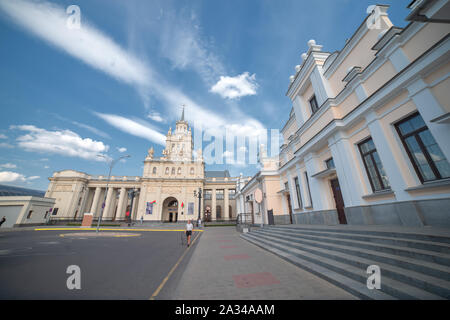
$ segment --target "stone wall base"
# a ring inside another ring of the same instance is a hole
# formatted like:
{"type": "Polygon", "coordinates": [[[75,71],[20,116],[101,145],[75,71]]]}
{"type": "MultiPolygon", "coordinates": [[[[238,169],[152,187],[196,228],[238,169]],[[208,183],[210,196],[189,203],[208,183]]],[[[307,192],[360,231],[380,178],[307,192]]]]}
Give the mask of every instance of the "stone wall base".
{"type": "MultiPolygon", "coordinates": [[[[441,199],[419,200],[381,204],[365,206],[347,207],[345,209],[346,220],[349,225],[391,225],[413,227],[433,226],[438,227],[450,227],[450,198],[441,199]]],[[[336,210],[327,210],[323,211],[316,211],[294,214],[294,223],[298,224],[319,225],[335,225],[339,224],[338,216],[336,210]]],[[[286,218],[289,219],[289,216],[274,216],[275,220],[275,224],[286,224],[286,218]]]]}

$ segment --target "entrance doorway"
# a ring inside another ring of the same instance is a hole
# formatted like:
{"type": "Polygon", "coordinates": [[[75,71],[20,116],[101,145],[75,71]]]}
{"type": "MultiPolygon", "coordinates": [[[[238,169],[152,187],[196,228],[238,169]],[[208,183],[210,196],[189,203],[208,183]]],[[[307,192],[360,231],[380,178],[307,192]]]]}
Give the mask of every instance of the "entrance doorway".
{"type": "Polygon", "coordinates": [[[291,206],[290,193],[287,193],[286,196],[287,201],[288,205],[288,210],[290,219],[290,223],[293,224],[292,208],[291,206]]]}
{"type": "Polygon", "coordinates": [[[338,179],[332,179],[334,180],[330,180],[331,187],[333,192],[333,195],[335,200],[336,208],[338,215],[339,223],[342,224],[347,224],[344,208],[344,203],[339,183],[338,179]]]}
{"type": "Polygon", "coordinates": [[[165,222],[177,222],[178,218],[178,202],[176,198],[172,197],[169,197],[164,200],[163,204],[162,221],[165,222]]]}

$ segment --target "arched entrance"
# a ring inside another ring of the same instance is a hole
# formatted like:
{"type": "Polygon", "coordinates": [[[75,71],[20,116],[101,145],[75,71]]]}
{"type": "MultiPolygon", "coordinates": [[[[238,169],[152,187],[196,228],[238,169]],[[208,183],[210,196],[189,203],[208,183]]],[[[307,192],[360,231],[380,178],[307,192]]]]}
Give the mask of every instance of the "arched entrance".
{"type": "Polygon", "coordinates": [[[169,197],[164,200],[162,210],[162,221],[165,222],[177,222],[178,218],[178,202],[176,198],[172,197],[169,197]]]}

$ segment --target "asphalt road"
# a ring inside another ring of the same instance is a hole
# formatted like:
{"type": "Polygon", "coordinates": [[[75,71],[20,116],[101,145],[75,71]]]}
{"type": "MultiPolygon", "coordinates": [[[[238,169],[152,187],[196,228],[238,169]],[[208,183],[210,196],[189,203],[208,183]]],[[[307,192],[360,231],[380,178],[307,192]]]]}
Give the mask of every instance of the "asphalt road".
{"type": "MultiPolygon", "coordinates": [[[[187,248],[181,245],[180,232],[168,231],[138,232],[129,230],[133,233],[140,233],[138,237],[79,238],[61,237],[60,234],[67,234],[71,231],[25,231],[0,233],[0,299],[149,299],[187,248]],[[78,265],[81,271],[81,289],[68,290],[66,282],[70,274],[66,273],[69,265],[78,265]]],[[[171,299],[172,291],[176,289],[177,284],[196,244],[193,245],[185,256],[180,264],[156,299],[171,299]]],[[[195,232],[193,238],[197,237],[195,232]]]]}

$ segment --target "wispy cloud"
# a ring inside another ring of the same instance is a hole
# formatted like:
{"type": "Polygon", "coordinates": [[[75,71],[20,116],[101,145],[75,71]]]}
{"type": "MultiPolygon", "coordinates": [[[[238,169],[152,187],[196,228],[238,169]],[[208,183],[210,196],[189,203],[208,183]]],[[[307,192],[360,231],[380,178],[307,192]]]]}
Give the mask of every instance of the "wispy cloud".
{"type": "Polygon", "coordinates": [[[233,99],[238,99],[244,96],[252,95],[256,95],[258,86],[256,82],[256,78],[255,74],[251,75],[247,72],[245,72],[240,75],[233,77],[221,76],[219,81],[215,85],[211,87],[210,91],[219,94],[222,98],[233,99]]]}
{"type": "Polygon", "coordinates": [[[117,147],[117,150],[121,153],[123,153],[127,151],[127,148],[123,147],[117,147]]]}
{"type": "Polygon", "coordinates": [[[166,122],[164,118],[162,118],[161,114],[157,112],[153,111],[152,111],[147,114],[147,118],[148,118],[154,121],[159,122],[161,123],[166,122]]]}
{"type": "Polygon", "coordinates": [[[8,137],[6,135],[2,134],[0,134],[0,139],[7,139],[8,137]]]}
{"type": "Polygon", "coordinates": [[[151,125],[144,122],[135,120],[112,114],[106,114],[94,112],[94,114],[116,128],[126,133],[143,138],[150,141],[157,143],[161,145],[165,145],[165,136],[161,133],[152,128],[151,125]]]}
{"type": "Polygon", "coordinates": [[[72,157],[77,157],[88,160],[105,161],[105,158],[98,157],[98,155],[102,155],[108,158],[106,154],[109,148],[109,146],[100,141],[96,141],[89,138],[82,138],[74,132],[69,130],[50,131],[36,127],[32,125],[20,125],[16,126],[12,126],[9,128],[27,132],[27,134],[17,137],[18,146],[26,151],[46,153],[49,154],[57,154],[72,157]]]}
{"type": "Polygon", "coordinates": [[[115,43],[113,39],[110,38],[91,25],[84,18],[80,29],[69,29],[66,24],[68,16],[63,8],[48,2],[40,2],[32,1],[17,0],[13,1],[0,1],[0,8],[4,10],[14,21],[26,30],[44,40],[50,44],[81,60],[85,63],[101,71],[106,73],[120,81],[130,84],[139,85],[146,85],[150,77],[149,71],[141,61],[115,43]]]}
{"type": "Polygon", "coordinates": [[[177,10],[167,10],[164,15],[164,22],[160,39],[161,43],[160,50],[161,55],[171,61],[173,67],[182,70],[194,70],[208,86],[215,82],[220,75],[225,73],[225,68],[220,58],[214,52],[213,44],[202,36],[202,31],[196,15],[193,11],[177,10]]]}
{"type": "Polygon", "coordinates": [[[8,143],[7,143],[4,142],[0,143],[0,148],[5,148],[9,149],[14,148],[14,146],[8,143]]]}
{"type": "Polygon", "coordinates": [[[14,169],[17,168],[17,165],[11,163],[8,163],[4,164],[0,164],[0,168],[10,169],[14,169]]]}

